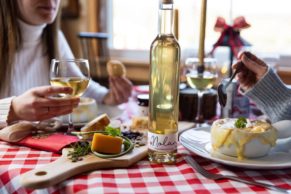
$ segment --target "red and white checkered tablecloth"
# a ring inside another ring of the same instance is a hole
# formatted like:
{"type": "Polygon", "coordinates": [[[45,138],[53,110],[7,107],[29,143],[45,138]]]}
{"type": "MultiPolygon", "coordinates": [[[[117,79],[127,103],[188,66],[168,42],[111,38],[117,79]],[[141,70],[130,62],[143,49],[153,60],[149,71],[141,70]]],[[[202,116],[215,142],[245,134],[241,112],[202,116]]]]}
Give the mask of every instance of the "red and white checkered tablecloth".
{"type": "MultiPolygon", "coordinates": [[[[37,168],[53,161],[59,157],[59,155],[48,152],[30,149],[30,148],[16,146],[0,141],[0,193],[18,193],[22,194],[29,193],[123,193],[127,194],[132,193],[182,193],[184,194],[191,193],[269,193],[273,192],[259,187],[246,185],[246,184],[226,180],[214,181],[208,179],[199,174],[188,165],[183,158],[183,156],[190,154],[182,145],[179,145],[178,153],[179,151],[178,161],[176,165],[169,165],[151,164],[145,159],[127,169],[98,170],[79,175],[71,178],[59,184],[49,188],[38,190],[31,190],[23,188],[19,181],[20,175],[32,169],[37,168]]],[[[218,173],[231,173],[245,179],[260,181],[291,189],[291,169],[279,170],[264,170],[258,171],[226,167],[194,155],[193,156],[196,160],[208,170],[218,173]]]]}

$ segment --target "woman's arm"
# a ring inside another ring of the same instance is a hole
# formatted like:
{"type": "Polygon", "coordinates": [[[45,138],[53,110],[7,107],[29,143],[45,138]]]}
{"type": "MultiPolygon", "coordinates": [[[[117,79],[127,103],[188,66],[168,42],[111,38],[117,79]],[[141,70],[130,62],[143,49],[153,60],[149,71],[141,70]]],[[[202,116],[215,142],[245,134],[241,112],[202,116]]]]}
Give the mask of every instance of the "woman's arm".
{"type": "Polygon", "coordinates": [[[21,120],[34,121],[40,121],[67,114],[72,112],[73,108],[77,106],[79,102],[79,98],[52,98],[51,96],[61,93],[71,94],[73,90],[69,87],[42,86],[41,86],[33,88],[22,94],[16,97],[4,99],[1,100],[0,108],[1,114],[0,120],[1,127],[4,127],[11,123],[21,120]]]}
{"type": "Polygon", "coordinates": [[[270,67],[265,75],[265,76],[260,79],[253,87],[245,92],[245,95],[252,99],[256,104],[269,118],[273,122],[281,120],[291,120],[291,91],[274,72],[270,67]]]}
{"type": "MultiPolygon", "coordinates": [[[[98,102],[110,105],[115,105],[123,103],[128,101],[128,99],[131,95],[132,89],[132,83],[127,78],[123,76],[119,77],[114,77],[110,76],[109,79],[109,89],[100,85],[100,84],[91,80],[90,81],[89,85],[84,95],[85,96],[93,98],[98,102]]],[[[60,30],[59,35],[59,42],[61,54],[62,58],[74,58],[74,56],[62,32],[60,30]]],[[[72,69],[72,71],[76,71],[76,75],[78,73],[76,69],[72,69]]]]}
{"type": "Polygon", "coordinates": [[[0,99],[0,129],[6,127],[8,125],[7,120],[8,122],[8,117],[10,110],[12,101],[14,97],[10,97],[8,98],[0,99]]]}
{"type": "MultiPolygon", "coordinates": [[[[240,73],[238,73],[237,78],[240,84],[240,87],[245,95],[252,99],[256,104],[269,118],[273,122],[286,119],[291,120],[291,91],[282,81],[277,74],[261,60],[254,55],[249,52],[245,52],[241,54],[240,58],[244,64],[244,67],[242,68],[240,73]]],[[[233,68],[236,68],[237,64],[234,64],[233,68]]]]}
{"type": "MultiPolygon", "coordinates": [[[[95,82],[92,80],[90,80],[89,85],[85,93],[84,92],[84,96],[90,97],[95,99],[97,102],[102,103],[103,99],[108,92],[108,89],[95,82]]],[[[61,31],[58,32],[59,40],[60,53],[61,51],[60,55],[62,59],[73,59],[74,57],[74,56],[69,45],[68,44],[66,39],[61,31]]],[[[76,71],[77,74],[77,69],[72,69],[72,71],[76,71]]]]}

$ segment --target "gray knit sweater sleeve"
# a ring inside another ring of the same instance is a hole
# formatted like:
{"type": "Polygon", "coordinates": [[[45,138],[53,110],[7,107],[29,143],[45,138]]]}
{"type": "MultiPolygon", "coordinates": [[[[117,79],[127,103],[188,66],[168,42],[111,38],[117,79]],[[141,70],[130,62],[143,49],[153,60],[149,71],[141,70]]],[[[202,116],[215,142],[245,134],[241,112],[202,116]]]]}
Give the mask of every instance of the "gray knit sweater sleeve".
{"type": "Polygon", "coordinates": [[[273,122],[281,120],[291,120],[291,89],[288,89],[278,76],[270,67],[264,77],[252,88],[245,92],[245,95],[252,99],[256,104],[269,118],[273,122]]]}

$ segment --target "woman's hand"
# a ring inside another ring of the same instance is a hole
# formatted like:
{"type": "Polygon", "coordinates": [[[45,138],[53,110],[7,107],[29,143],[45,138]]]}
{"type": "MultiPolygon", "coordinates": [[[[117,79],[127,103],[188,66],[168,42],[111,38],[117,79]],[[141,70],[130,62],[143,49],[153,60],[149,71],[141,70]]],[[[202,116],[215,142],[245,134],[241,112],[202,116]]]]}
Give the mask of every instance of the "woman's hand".
{"type": "MultiPolygon", "coordinates": [[[[237,75],[237,80],[239,81],[240,85],[240,86],[243,90],[247,90],[254,86],[265,74],[267,72],[268,66],[261,60],[254,55],[249,52],[243,52],[239,57],[244,64],[244,65],[241,69],[241,70],[237,75]]],[[[237,63],[233,65],[233,68],[236,69],[238,64],[239,63],[237,63]]]]}
{"type": "Polygon", "coordinates": [[[43,87],[38,87],[31,89],[19,96],[15,97],[12,101],[11,109],[8,118],[8,122],[11,122],[19,120],[38,121],[49,119],[55,117],[62,115],[68,114],[72,112],[73,108],[77,106],[80,100],[79,98],[51,98],[49,97],[61,93],[72,94],[72,89],[69,87],[41,86],[43,87]]]}
{"type": "Polygon", "coordinates": [[[127,78],[122,76],[123,77],[109,77],[109,91],[103,100],[103,103],[109,105],[117,105],[128,101],[128,99],[131,95],[132,89],[132,83],[127,78]]]}

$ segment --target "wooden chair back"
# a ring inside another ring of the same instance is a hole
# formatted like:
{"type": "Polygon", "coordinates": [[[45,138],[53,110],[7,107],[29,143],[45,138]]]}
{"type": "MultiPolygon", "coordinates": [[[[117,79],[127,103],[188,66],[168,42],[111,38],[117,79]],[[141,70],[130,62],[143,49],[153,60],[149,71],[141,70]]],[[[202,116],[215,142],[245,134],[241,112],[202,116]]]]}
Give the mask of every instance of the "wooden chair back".
{"type": "Polygon", "coordinates": [[[107,33],[93,32],[81,32],[77,35],[80,41],[82,50],[82,57],[88,59],[90,64],[90,68],[91,74],[92,79],[96,81],[102,85],[108,86],[108,74],[106,68],[106,64],[107,62],[110,58],[109,54],[108,41],[109,36],[107,33]]]}

